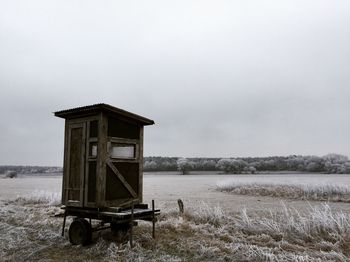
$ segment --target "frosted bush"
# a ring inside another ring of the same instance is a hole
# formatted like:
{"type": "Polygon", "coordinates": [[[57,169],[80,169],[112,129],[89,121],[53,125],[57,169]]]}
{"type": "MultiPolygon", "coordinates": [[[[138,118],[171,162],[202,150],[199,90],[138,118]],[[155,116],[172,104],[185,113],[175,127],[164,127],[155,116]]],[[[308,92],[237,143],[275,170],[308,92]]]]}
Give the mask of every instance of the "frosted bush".
{"type": "Polygon", "coordinates": [[[219,224],[221,220],[225,217],[225,214],[223,210],[220,206],[216,205],[217,206],[211,206],[204,202],[200,202],[195,206],[189,207],[187,210],[185,206],[185,216],[195,222],[200,223],[204,223],[219,224]]]}
{"type": "Polygon", "coordinates": [[[241,216],[236,225],[244,230],[248,230],[251,232],[269,234],[274,236],[278,235],[296,240],[300,238],[308,241],[321,240],[331,241],[333,242],[342,240],[346,235],[350,234],[350,215],[342,212],[333,212],[327,203],[322,205],[323,206],[311,208],[309,212],[305,214],[300,214],[297,210],[285,207],[284,208],[284,212],[269,212],[269,214],[262,218],[257,218],[248,215],[244,208],[241,212],[241,216]]]}
{"type": "Polygon", "coordinates": [[[13,171],[7,171],[5,174],[6,177],[9,178],[16,178],[17,176],[17,172],[13,171]]]}
{"type": "Polygon", "coordinates": [[[15,201],[23,204],[42,204],[55,205],[59,205],[61,202],[61,194],[56,192],[42,191],[37,190],[32,193],[28,195],[22,197],[18,197],[15,201]]]}
{"type": "Polygon", "coordinates": [[[294,184],[272,183],[249,183],[237,182],[233,180],[228,180],[224,181],[221,181],[217,183],[216,189],[220,191],[229,192],[236,194],[249,195],[262,196],[283,197],[295,199],[314,200],[331,201],[350,202],[350,187],[345,185],[327,184],[309,185],[311,184],[294,184]]]}

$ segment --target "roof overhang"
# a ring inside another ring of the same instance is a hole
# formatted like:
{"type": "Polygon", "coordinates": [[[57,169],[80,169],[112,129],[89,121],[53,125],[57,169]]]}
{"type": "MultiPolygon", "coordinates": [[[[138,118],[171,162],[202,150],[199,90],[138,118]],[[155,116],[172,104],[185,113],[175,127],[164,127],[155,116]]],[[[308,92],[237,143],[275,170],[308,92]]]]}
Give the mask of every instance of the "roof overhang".
{"type": "Polygon", "coordinates": [[[102,112],[109,113],[112,115],[116,115],[131,119],[143,125],[153,125],[154,121],[150,119],[144,117],[124,110],[107,104],[99,103],[101,104],[96,104],[80,107],[69,109],[54,112],[54,115],[61,118],[68,119],[78,118],[79,117],[93,115],[102,112]]]}

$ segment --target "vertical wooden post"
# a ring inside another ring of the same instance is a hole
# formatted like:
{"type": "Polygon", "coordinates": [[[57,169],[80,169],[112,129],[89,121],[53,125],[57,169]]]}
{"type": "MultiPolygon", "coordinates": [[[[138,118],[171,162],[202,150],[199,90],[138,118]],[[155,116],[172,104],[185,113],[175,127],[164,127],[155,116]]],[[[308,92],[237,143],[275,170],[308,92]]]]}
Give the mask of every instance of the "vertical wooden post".
{"type": "Polygon", "coordinates": [[[155,238],[155,209],[154,200],[152,200],[152,237],[155,238]]]}
{"type": "Polygon", "coordinates": [[[144,131],[144,127],[142,126],[140,127],[139,148],[139,155],[138,153],[139,161],[139,173],[138,180],[139,178],[138,191],[138,195],[139,203],[142,203],[143,199],[143,152],[144,148],[143,147],[144,131]]]}
{"type": "Polygon", "coordinates": [[[105,207],[106,198],[105,193],[106,195],[106,162],[108,157],[107,148],[108,126],[108,118],[104,113],[100,113],[99,117],[98,136],[98,150],[97,163],[96,184],[97,182],[96,189],[96,203],[98,207],[105,207]]]}
{"type": "Polygon", "coordinates": [[[66,202],[68,198],[67,195],[68,190],[67,189],[68,182],[67,179],[69,171],[68,168],[68,156],[67,151],[68,153],[69,137],[69,133],[68,124],[66,120],[65,122],[64,141],[64,150],[63,169],[62,187],[62,191],[61,204],[66,205],[66,202]]]}
{"type": "Polygon", "coordinates": [[[64,215],[63,224],[61,236],[64,236],[64,233],[66,221],[67,212],[65,209],[64,215]]]}
{"type": "Polygon", "coordinates": [[[133,248],[133,232],[134,216],[134,202],[132,202],[131,211],[131,216],[130,231],[130,247],[133,248]]]}
{"type": "Polygon", "coordinates": [[[184,213],[184,205],[182,200],[180,199],[178,199],[179,212],[182,214],[184,213]]]}

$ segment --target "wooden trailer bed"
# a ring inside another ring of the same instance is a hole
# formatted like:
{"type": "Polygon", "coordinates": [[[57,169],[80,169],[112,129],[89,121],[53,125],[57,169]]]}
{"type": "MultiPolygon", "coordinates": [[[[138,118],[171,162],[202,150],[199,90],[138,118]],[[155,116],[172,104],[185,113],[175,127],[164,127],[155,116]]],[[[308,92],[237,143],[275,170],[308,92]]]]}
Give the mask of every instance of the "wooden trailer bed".
{"type": "Polygon", "coordinates": [[[155,225],[157,218],[160,214],[160,210],[154,208],[154,202],[152,199],[152,208],[148,208],[148,204],[140,204],[132,205],[131,208],[115,208],[111,207],[103,209],[89,208],[84,208],[65,206],[61,207],[64,211],[64,217],[62,231],[62,236],[64,236],[66,217],[71,216],[75,217],[74,220],[69,229],[69,239],[72,244],[79,244],[86,245],[91,242],[93,232],[110,228],[114,232],[120,231],[124,236],[128,235],[131,247],[133,245],[132,240],[133,226],[137,225],[137,220],[142,220],[152,222],[152,235],[155,239],[155,225]],[[93,227],[91,221],[92,219],[100,222],[98,226],[93,227]],[[109,224],[109,226],[105,226],[105,224],[109,224]]]}

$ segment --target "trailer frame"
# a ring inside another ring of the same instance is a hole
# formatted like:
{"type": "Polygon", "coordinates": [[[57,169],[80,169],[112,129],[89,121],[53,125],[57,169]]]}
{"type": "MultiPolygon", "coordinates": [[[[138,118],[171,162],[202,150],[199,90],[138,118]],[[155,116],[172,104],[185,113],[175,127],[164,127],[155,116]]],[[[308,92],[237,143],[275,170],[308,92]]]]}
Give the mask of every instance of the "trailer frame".
{"type": "Polygon", "coordinates": [[[160,214],[160,209],[155,209],[154,200],[152,200],[152,206],[150,209],[147,204],[136,204],[132,203],[131,207],[125,208],[118,207],[98,208],[86,208],[67,206],[61,207],[64,211],[63,217],[62,236],[64,236],[66,225],[66,218],[70,216],[75,217],[69,228],[69,240],[74,245],[80,244],[83,245],[87,245],[91,243],[92,237],[92,233],[98,231],[110,228],[113,231],[119,231],[126,235],[127,233],[129,237],[130,246],[133,247],[133,227],[137,225],[137,220],[140,220],[152,222],[152,237],[155,238],[155,225],[157,221],[157,218],[160,214]],[[96,226],[92,226],[92,220],[96,220],[101,222],[96,226]],[[109,224],[109,226],[105,226],[105,224],[109,224]]]}

